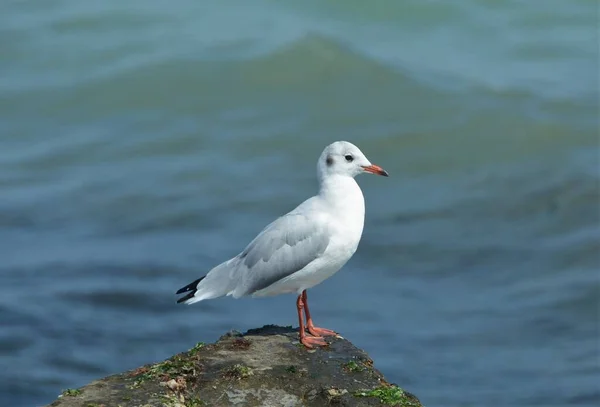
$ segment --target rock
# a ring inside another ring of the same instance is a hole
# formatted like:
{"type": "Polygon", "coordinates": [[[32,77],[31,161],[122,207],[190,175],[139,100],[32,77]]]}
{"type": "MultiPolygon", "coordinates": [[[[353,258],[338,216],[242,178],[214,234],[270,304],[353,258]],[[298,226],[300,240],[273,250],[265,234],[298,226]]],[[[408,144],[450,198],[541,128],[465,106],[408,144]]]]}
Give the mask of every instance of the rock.
{"type": "Polygon", "coordinates": [[[223,336],[214,344],[198,344],[188,351],[174,356],[162,362],[143,366],[134,370],[100,379],[81,388],[67,390],[49,407],[140,407],[261,406],[267,407],[326,406],[371,406],[384,405],[408,407],[421,407],[420,401],[415,396],[386,381],[380,372],[373,367],[373,362],[364,351],[358,349],[348,341],[340,337],[328,338],[329,346],[315,350],[307,350],[298,343],[297,330],[275,326],[266,326],[243,334],[232,332],[223,336]]]}

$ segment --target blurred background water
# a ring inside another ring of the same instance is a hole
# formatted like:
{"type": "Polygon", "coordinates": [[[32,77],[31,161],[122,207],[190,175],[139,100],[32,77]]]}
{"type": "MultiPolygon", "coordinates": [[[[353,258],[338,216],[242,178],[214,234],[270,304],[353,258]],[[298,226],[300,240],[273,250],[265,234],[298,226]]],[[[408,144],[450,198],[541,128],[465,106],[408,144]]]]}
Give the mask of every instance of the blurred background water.
{"type": "Polygon", "coordinates": [[[335,329],[368,352],[388,379],[417,394],[427,406],[591,406],[600,404],[599,335],[600,266],[598,112],[598,4],[596,0],[492,1],[463,0],[347,1],[144,1],[4,0],[0,11],[0,406],[40,406],[53,400],[63,389],[167,357],[200,341],[213,341],[229,329],[243,330],[268,324],[296,324],[294,295],[255,300],[218,299],[188,307],[175,304],[174,291],[238,252],[263,226],[316,192],[315,161],[325,145],[336,140],[352,141],[392,175],[388,179],[360,176],[367,206],[365,230],[358,252],[342,271],[309,293],[318,324],[335,329]]]}

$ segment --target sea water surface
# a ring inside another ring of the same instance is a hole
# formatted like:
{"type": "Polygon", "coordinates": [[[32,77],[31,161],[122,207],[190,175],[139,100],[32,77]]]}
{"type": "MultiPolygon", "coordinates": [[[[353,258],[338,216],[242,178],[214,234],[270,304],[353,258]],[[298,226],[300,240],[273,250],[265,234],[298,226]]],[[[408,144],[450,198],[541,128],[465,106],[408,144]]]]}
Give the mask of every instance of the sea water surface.
{"type": "Polygon", "coordinates": [[[65,388],[82,386],[93,379],[166,358],[201,341],[211,342],[230,329],[244,330],[268,324],[296,324],[294,295],[260,299],[220,299],[189,306],[176,305],[174,291],[240,251],[266,224],[316,192],[316,161],[324,146],[337,139],[355,142],[371,160],[389,170],[390,178],[359,176],[366,200],[365,230],[357,253],[341,272],[308,293],[317,324],[336,330],[370,354],[387,378],[417,395],[428,406],[591,406],[600,404],[599,335],[600,266],[598,112],[598,4],[596,0],[494,1],[460,0],[350,1],[144,1],[4,0],[0,8],[0,406],[39,406],[51,402],[65,388]]]}

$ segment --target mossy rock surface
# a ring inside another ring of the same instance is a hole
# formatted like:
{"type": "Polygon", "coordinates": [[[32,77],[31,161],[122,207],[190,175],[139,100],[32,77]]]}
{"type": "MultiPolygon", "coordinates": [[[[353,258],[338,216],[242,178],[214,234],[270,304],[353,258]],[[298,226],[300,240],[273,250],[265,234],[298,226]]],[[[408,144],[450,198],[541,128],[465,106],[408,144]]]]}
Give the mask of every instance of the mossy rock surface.
{"type": "Polygon", "coordinates": [[[319,407],[331,405],[344,406],[370,406],[393,405],[404,407],[421,407],[420,402],[415,396],[387,382],[379,371],[373,367],[373,362],[364,351],[358,349],[348,341],[340,337],[328,338],[329,346],[310,351],[298,345],[297,330],[274,326],[266,326],[259,329],[250,330],[246,334],[230,333],[223,336],[214,344],[199,344],[188,351],[161,362],[140,367],[131,371],[97,380],[79,389],[71,390],[52,403],[50,407],[150,407],[251,406],[319,407]]]}

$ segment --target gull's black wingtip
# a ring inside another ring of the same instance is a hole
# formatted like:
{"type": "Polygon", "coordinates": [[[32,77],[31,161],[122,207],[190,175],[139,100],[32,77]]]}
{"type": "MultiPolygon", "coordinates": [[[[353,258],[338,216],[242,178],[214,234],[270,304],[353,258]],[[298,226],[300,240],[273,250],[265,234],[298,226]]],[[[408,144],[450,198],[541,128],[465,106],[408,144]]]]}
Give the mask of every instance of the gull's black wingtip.
{"type": "Polygon", "coordinates": [[[177,304],[182,303],[194,297],[195,294],[197,290],[193,290],[193,291],[189,293],[183,297],[177,300],[177,304]]]}
{"type": "Polygon", "coordinates": [[[197,285],[206,277],[204,276],[183,287],[179,289],[176,293],[176,294],[180,294],[197,289],[197,285]]]}
{"type": "Polygon", "coordinates": [[[180,294],[184,293],[189,292],[188,294],[181,298],[177,300],[177,303],[181,303],[186,301],[192,298],[195,294],[196,293],[198,284],[206,277],[204,276],[183,287],[179,289],[176,293],[176,294],[180,294]]]}

